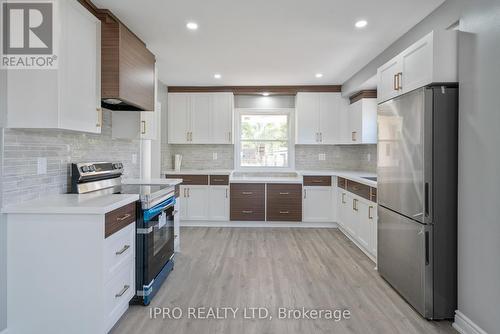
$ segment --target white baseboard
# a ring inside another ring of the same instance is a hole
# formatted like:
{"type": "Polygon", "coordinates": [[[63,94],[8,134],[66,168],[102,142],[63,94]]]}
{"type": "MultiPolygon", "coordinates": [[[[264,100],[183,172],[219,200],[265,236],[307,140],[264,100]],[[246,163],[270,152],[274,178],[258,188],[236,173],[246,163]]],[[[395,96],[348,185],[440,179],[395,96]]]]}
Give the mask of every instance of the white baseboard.
{"type": "Polygon", "coordinates": [[[458,310],[456,310],[455,315],[455,322],[454,320],[453,326],[459,333],[464,334],[487,334],[487,332],[482,329],[477,325],[470,319],[458,310]]]}
{"type": "Polygon", "coordinates": [[[180,224],[181,227],[280,227],[291,228],[289,227],[298,228],[336,228],[338,227],[337,223],[331,222],[274,222],[252,221],[181,221],[180,224]]]}

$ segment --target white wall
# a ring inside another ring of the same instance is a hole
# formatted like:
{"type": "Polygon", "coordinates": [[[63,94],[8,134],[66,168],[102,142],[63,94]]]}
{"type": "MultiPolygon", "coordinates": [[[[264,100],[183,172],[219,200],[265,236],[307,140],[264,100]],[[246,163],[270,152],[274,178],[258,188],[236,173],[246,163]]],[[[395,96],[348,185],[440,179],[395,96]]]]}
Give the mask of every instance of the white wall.
{"type": "Polygon", "coordinates": [[[377,67],[381,65],[415,41],[433,29],[445,28],[461,18],[459,46],[460,108],[459,115],[459,186],[458,257],[458,310],[488,334],[500,333],[500,250],[500,210],[498,206],[500,195],[500,130],[500,107],[498,95],[500,84],[500,0],[448,0],[429,16],[412,29],[345,83],[343,87],[343,94],[348,95],[356,90],[358,86],[375,74],[377,67]]]}

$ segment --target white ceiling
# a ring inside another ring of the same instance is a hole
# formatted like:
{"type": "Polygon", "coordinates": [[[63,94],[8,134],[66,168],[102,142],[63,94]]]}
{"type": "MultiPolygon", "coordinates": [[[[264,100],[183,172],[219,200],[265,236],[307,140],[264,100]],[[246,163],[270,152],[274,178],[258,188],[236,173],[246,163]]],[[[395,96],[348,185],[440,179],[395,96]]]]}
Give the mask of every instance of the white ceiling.
{"type": "Polygon", "coordinates": [[[235,0],[94,0],[96,6],[109,9],[144,41],[157,58],[160,80],[169,85],[279,85],[312,84],[341,84],[441,4],[443,0],[235,0]],[[363,29],[355,29],[354,22],[360,19],[368,20],[368,26],[363,29]],[[200,27],[196,32],[185,29],[188,21],[196,21],[200,27]],[[213,73],[221,73],[222,79],[214,80],[213,73]],[[317,72],[324,73],[321,79],[314,78],[317,72]]]}

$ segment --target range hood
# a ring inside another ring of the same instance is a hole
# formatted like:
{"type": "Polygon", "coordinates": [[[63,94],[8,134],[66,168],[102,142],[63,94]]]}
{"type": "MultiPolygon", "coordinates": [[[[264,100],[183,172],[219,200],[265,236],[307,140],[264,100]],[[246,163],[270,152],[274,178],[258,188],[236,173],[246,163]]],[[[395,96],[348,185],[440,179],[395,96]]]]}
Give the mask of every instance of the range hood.
{"type": "Polygon", "coordinates": [[[105,98],[101,100],[101,106],[109,110],[118,111],[118,110],[125,111],[144,111],[145,109],[139,107],[132,104],[126,102],[120,99],[112,98],[105,98]]]}

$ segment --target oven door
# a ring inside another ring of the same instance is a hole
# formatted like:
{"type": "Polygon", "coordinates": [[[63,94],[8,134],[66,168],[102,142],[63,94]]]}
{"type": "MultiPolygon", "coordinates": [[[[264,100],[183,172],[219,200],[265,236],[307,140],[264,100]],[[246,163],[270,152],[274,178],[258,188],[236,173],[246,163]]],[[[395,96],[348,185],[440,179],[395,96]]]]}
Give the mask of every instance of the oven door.
{"type": "Polygon", "coordinates": [[[144,219],[144,224],[148,233],[144,235],[144,270],[143,275],[144,279],[143,284],[148,285],[158,275],[165,265],[170,259],[174,253],[174,210],[175,198],[172,198],[150,209],[144,211],[143,215],[144,219]]]}

